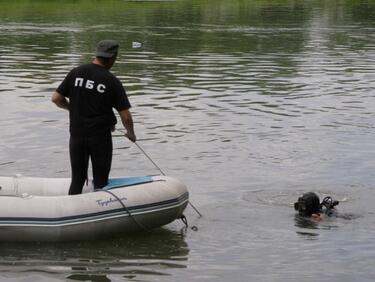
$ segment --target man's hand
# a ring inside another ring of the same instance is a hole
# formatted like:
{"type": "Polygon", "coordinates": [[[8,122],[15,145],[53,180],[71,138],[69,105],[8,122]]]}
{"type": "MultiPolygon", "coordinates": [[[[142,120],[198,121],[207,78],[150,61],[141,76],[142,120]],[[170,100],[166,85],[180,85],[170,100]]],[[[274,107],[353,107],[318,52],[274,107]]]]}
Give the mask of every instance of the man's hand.
{"type": "Polygon", "coordinates": [[[136,135],[134,134],[126,133],[125,135],[128,139],[134,143],[135,141],[136,143],[136,135]]]}
{"type": "Polygon", "coordinates": [[[62,95],[59,92],[55,91],[52,96],[51,99],[51,101],[57,105],[60,108],[67,110],[69,110],[69,103],[67,99],[62,95]]]}
{"type": "Polygon", "coordinates": [[[119,112],[122,122],[127,132],[125,135],[130,141],[135,142],[136,142],[136,134],[135,136],[133,121],[132,116],[129,110],[126,109],[119,112]]]}

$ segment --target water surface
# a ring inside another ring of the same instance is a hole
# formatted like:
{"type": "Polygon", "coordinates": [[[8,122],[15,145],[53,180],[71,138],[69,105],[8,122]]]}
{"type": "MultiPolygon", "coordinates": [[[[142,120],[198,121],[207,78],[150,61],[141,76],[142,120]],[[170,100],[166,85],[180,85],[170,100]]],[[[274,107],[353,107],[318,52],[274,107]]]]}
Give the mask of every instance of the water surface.
{"type": "MultiPolygon", "coordinates": [[[[204,215],[200,220],[190,207],[186,212],[189,222],[198,227],[198,231],[184,230],[180,221],[152,233],[95,242],[55,244],[1,244],[0,265],[0,281],[303,281],[373,281],[375,254],[373,246],[374,202],[373,172],[375,165],[374,125],[375,121],[375,2],[371,1],[212,0],[172,1],[48,1],[0,1],[0,175],[23,174],[29,176],[70,177],[70,166],[68,156],[68,115],[50,103],[51,93],[73,66],[91,61],[96,41],[106,38],[117,39],[121,45],[121,53],[113,71],[126,87],[131,102],[139,143],[167,174],[177,177],[189,186],[192,201],[204,215]],[[315,191],[322,197],[328,194],[341,201],[338,211],[349,216],[331,219],[318,224],[307,224],[296,218],[291,204],[305,191],[315,191]],[[142,43],[141,48],[133,48],[133,42],[142,43]]],[[[114,135],[114,155],[112,176],[155,174],[160,173],[141,152],[117,131],[114,135]]]]}

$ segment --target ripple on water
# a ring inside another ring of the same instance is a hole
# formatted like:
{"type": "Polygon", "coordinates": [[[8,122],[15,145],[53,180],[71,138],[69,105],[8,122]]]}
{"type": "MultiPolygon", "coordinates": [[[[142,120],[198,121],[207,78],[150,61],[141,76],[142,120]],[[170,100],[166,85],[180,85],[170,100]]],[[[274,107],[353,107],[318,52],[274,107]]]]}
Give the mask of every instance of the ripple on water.
{"type": "Polygon", "coordinates": [[[17,244],[9,243],[5,244],[1,243],[2,255],[0,259],[0,268],[2,275],[30,272],[36,269],[40,272],[45,273],[52,274],[72,279],[78,278],[89,279],[99,274],[103,277],[130,277],[140,279],[149,276],[169,276],[172,269],[186,268],[186,261],[189,250],[181,233],[164,229],[154,230],[151,234],[144,234],[116,239],[91,242],[63,243],[25,243],[17,244]],[[153,240],[155,245],[150,246],[149,240],[153,240]]]}
{"type": "MultiPolygon", "coordinates": [[[[281,190],[263,189],[256,190],[245,192],[242,197],[243,200],[251,203],[258,204],[274,206],[278,206],[293,207],[298,198],[304,193],[309,192],[308,189],[303,189],[296,187],[290,190],[285,189],[281,190]]],[[[340,201],[340,202],[355,201],[356,197],[348,193],[342,192],[317,189],[318,190],[313,191],[322,199],[327,196],[330,196],[340,201]]]]}

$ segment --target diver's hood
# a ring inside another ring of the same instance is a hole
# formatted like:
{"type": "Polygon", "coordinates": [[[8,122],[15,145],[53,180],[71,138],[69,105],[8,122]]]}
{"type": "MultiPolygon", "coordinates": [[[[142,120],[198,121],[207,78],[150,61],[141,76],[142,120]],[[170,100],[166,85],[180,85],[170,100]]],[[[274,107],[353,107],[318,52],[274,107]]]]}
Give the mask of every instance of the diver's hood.
{"type": "Polygon", "coordinates": [[[294,205],[295,210],[298,211],[299,215],[304,216],[310,216],[315,213],[319,213],[320,211],[320,200],[318,196],[314,193],[313,192],[310,192],[303,194],[302,197],[299,197],[297,202],[294,205]]]}

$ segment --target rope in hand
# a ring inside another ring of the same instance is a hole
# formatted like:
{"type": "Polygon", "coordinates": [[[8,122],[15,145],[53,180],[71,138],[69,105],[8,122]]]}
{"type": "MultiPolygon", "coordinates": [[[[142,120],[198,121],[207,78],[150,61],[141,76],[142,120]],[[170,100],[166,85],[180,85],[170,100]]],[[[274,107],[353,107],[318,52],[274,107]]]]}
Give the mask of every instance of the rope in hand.
{"type": "MultiPolygon", "coordinates": [[[[137,142],[133,142],[139,149],[150,161],[159,171],[163,176],[167,176],[166,175],[163,171],[153,160],[146,152],[137,142]]],[[[190,200],[188,202],[189,204],[197,214],[201,217],[203,216],[196,207],[192,204],[190,200]]],[[[122,132],[124,135],[124,132],[120,130],[118,131],[122,132]]]]}

